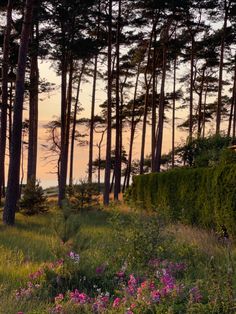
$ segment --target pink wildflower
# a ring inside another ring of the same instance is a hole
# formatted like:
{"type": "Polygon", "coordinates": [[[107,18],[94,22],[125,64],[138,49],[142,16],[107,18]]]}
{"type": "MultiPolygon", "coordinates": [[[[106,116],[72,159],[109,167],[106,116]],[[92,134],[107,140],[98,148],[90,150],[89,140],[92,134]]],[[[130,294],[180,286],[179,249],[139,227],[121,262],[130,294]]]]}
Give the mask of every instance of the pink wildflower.
{"type": "Polygon", "coordinates": [[[120,306],[121,300],[118,296],[116,299],[115,297],[115,299],[112,306],[114,307],[112,308],[116,308],[120,306]]]}
{"type": "Polygon", "coordinates": [[[84,293],[80,293],[77,289],[75,291],[70,293],[70,297],[71,301],[73,301],[75,303],[84,304],[88,302],[89,301],[89,297],[84,293]]]}
{"type": "Polygon", "coordinates": [[[151,298],[153,302],[159,302],[161,297],[161,295],[159,290],[155,290],[151,292],[151,298]]]}
{"type": "Polygon", "coordinates": [[[202,300],[202,295],[198,287],[194,287],[188,292],[190,292],[190,296],[193,301],[193,302],[198,303],[202,300]]]}
{"type": "Polygon", "coordinates": [[[58,304],[52,309],[51,313],[54,314],[59,314],[63,313],[63,309],[62,305],[58,304]]]}
{"type": "Polygon", "coordinates": [[[56,296],[54,300],[55,300],[55,303],[59,303],[64,299],[64,295],[62,293],[60,294],[57,296],[56,296]]]}

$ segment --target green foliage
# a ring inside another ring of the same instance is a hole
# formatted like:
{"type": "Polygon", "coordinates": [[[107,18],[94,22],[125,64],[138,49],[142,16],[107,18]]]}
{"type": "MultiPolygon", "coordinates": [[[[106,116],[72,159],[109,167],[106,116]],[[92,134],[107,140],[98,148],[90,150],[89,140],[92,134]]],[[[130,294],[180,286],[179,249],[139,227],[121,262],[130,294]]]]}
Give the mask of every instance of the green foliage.
{"type": "Polygon", "coordinates": [[[197,167],[205,167],[215,165],[219,163],[221,157],[222,149],[227,148],[230,144],[232,140],[230,137],[223,136],[219,135],[215,135],[207,138],[199,138],[192,141],[176,149],[175,154],[183,161],[185,165],[197,167]]]}
{"type": "Polygon", "coordinates": [[[225,225],[227,229],[230,233],[235,233],[236,221],[236,164],[231,164],[225,165],[223,162],[221,165],[212,168],[178,169],[157,174],[155,173],[147,175],[138,176],[134,178],[132,187],[127,193],[126,198],[134,202],[135,205],[142,209],[149,210],[154,208],[159,215],[175,221],[180,221],[186,223],[201,225],[205,227],[218,227],[225,225]]]}
{"type": "Polygon", "coordinates": [[[86,182],[84,181],[80,181],[80,184],[69,187],[67,192],[68,194],[71,205],[75,210],[87,209],[91,209],[98,206],[99,202],[99,197],[100,195],[99,188],[98,184],[86,182]]]}
{"type": "MultiPolygon", "coordinates": [[[[120,264],[126,262],[133,267],[143,266],[148,263],[149,260],[155,257],[160,256],[161,245],[163,242],[163,238],[160,232],[160,222],[157,216],[149,216],[141,214],[130,214],[124,215],[116,211],[110,219],[110,223],[113,229],[114,238],[117,243],[116,248],[116,258],[120,264]]],[[[112,245],[114,246],[114,242],[112,245]]]]}
{"type": "Polygon", "coordinates": [[[61,210],[60,208],[53,222],[53,227],[59,239],[62,243],[66,243],[68,242],[74,237],[78,234],[80,226],[79,219],[78,215],[76,215],[70,205],[67,201],[64,201],[61,210]]]}
{"type": "Polygon", "coordinates": [[[38,180],[35,182],[31,179],[26,186],[25,186],[22,199],[20,201],[20,209],[23,214],[28,215],[33,215],[47,212],[48,211],[47,204],[46,205],[47,198],[44,193],[43,189],[40,185],[40,183],[38,180]]]}

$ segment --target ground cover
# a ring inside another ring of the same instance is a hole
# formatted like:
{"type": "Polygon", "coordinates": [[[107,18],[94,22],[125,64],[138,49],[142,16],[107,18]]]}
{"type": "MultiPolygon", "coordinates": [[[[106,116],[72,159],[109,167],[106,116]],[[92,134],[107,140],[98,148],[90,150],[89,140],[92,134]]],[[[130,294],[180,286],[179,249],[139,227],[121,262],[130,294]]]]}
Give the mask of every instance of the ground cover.
{"type": "Polygon", "coordinates": [[[54,208],[44,215],[29,217],[18,214],[15,227],[0,226],[0,313],[6,314],[69,313],[187,313],[235,313],[235,265],[236,253],[233,241],[211,232],[188,226],[171,224],[159,220],[157,216],[131,212],[118,206],[104,210],[83,211],[79,213],[66,214],[66,221],[62,219],[59,210],[54,208]]]}

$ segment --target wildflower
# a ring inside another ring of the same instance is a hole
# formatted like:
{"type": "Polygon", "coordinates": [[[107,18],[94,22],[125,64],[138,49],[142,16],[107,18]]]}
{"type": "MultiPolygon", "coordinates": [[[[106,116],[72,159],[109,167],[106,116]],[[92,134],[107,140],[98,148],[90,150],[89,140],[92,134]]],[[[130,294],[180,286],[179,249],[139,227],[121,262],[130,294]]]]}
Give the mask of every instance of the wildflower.
{"type": "Polygon", "coordinates": [[[112,308],[116,308],[120,306],[121,300],[121,299],[117,297],[116,299],[115,297],[115,299],[112,306],[114,307],[112,308]]]}
{"type": "Polygon", "coordinates": [[[116,273],[117,277],[120,279],[122,279],[124,277],[125,273],[122,271],[120,271],[116,273]]]}
{"type": "Polygon", "coordinates": [[[106,266],[108,265],[105,264],[104,264],[100,265],[100,266],[96,268],[96,274],[100,274],[99,275],[104,273],[105,269],[106,271],[106,266]]]}
{"type": "Polygon", "coordinates": [[[190,297],[193,302],[198,303],[202,300],[202,295],[198,287],[192,287],[194,288],[190,289],[189,294],[190,292],[190,297]]]}
{"type": "Polygon", "coordinates": [[[56,296],[54,300],[55,300],[55,303],[59,303],[64,299],[64,295],[62,293],[60,294],[57,296],[56,296]]]}
{"type": "Polygon", "coordinates": [[[63,309],[62,305],[58,304],[52,309],[51,314],[59,314],[63,313],[63,309]]]}
{"type": "Polygon", "coordinates": [[[134,309],[136,306],[135,302],[134,304],[133,302],[130,306],[131,309],[134,309]]]}
{"type": "Polygon", "coordinates": [[[151,292],[151,298],[154,303],[155,301],[155,303],[160,301],[161,295],[160,291],[159,290],[155,290],[151,292]]]}
{"type": "Polygon", "coordinates": [[[168,290],[173,290],[175,286],[174,285],[174,280],[172,276],[165,270],[163,270],[163,274],[161,278],[161,281],[165,286],[168,290]]]}
{"type": "Polygon", "coordinates": [[[76,253],[72,251],[70,252],[69,252],[68,256],[70,256],[68,257],[76,263],[79,263],[80,259],[80,258],[79,254],[76,253]]]}
{"type": "Polygon", "coordinates": [[[145,289],[146,287],[147,289],[147,281],[145,281],[141,283],[141,288],[145,289]]]}
{"type": "Polygon", "coordinates": [[[84,304],[88,302],[89,301],[89,297],[84,293],[80,293],[77,289],[75,291],[70,293],[70,297],[71,301],[73,301],[75,303],[84,304]]]}
{"type": "Polygon", "coordinates": [[[29,277],[31,280],[35,280],[39,278],[44,274],[44,270],[40,269],[35,272],[30,274],[29,277]]]}
{"type": "Polygon", "coordinates": [[[152,282],[150,282],[149,287],[150,290],[154,290],[155,288],[155,284],[152,280],[152,282]]]}
{"type": "Polygon", "coordinates": [[[133,274],[132,275],[131,273],[130,278],[128,282],[128,285],[136,285],[137,282],[133,274]]]}

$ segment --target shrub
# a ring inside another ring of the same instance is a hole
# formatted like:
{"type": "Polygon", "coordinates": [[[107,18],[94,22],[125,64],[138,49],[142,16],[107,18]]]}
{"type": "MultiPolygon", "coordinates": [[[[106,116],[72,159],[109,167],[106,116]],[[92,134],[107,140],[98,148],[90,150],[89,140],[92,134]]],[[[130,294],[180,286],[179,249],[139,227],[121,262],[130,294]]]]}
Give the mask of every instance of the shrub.
{"type": "MultiPolygon", "coordinates": [[[[115,240],[117,242],[116,247],[116,261],[120,264],[124,263],[128,263],[132,267],[136,269],[140,266],[142,267],[147,264],[150,259],[157,257],[160,253],[161,244],[163,243],[164,239],[160,232],[161,226],[160,221],[157,216],[153,215],[152,216],[148,216],[144,214],[136,213],[124,215],[118,212],[115,212],[110,219],[110,223],[112,227],[115,240]]],[[[115,245],[112,243],[112,247],[115,245]]]]}
{"type": "Polygon", "coordinates": [[[44,193],[43,189],[40,185],[40,183],[37,179],[36,182],[30,180],[25,187],[23,192],[23,196],[19,203],[21,212],[26,215],[33,215],[47,212],[48,210],[47,206],[46,205],[47,198],[44,193]]]}
{"type": "Polygon", "coordinates": [[[147,210],[151,208],[155,208],[160,216],[167,217],[172,220],[178,220],[185,223],[196,224],[209,227],[219,227],[224,225],[229,232],[235,233],[236,219],[236,164],[230,164],[226,165],[222,163],[220,166],[211,168],[179,169],[173,170],[163,173],[156,173],[138,176],[134,178],[132,186],[128,192],[126,199],[133,201],[135,205],[147,210]]]}
{"type": "Polygon", "coordinates": [[[99,202],[99,198],[100,194],[98,184],[81,181],[80,184],[69,187],[67,192],[69,197],[69,200],[73,208],[77,210],[84,209],[90,209],[96,206],[98,206],[99,202]]]}

